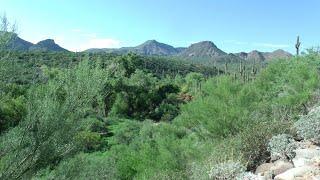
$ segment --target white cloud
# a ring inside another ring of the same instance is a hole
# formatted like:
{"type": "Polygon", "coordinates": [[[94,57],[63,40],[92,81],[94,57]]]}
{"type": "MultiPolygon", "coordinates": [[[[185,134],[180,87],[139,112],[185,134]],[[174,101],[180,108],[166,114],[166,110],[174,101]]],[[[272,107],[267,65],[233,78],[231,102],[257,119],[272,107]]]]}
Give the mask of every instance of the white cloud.
{"type": "Polygon", "coordinates": [[[71,29],[71,32],[76,32],[77,33],[82,32],[82,30],[77,28],[73,29],[71,29]]]}
{"type": "Polygon", "coordinates": [[[223,42],[228,43],[239,45],[247,45],[250,43],[241,41],[233,40],[226,40],[223,42]]]}
{"type": "Polygon", "coordinates": [[[287,44],[283,44],[267,43],[252,42],[248,42],[233,40],[226,40],[223,42],[237,45],[248,45],[257,47],[272,48],[287,48],[291,46],[287,44]]]}
{"type": "MultiPolygon", "coordinates": [[[[46,35],[45,35],[37,35],[39,36],[34,36],[31,38],[25,38],[28,41],[34,44],[35,44],[41,41],[48,39],[52,39],[58,44],[63,44],[66,40],[67,39],[63,36],[46,35]]],[[[23,38],[24,40],[24,37],[22,37],[23,38]]]]}
{"type": "Polygon", "coordinates": [[[290,47],[290,45],[284,44],[280,44],[266,43],[253,43],[254,46],[264,47],[271,48],[286,48],[290,47]]]}
{"type": "Polygon", "coordinates": [[[98,35],[95,33],[90,33],[83,30],[81,29],[75,28],[70,30],[74,35],[75,33],[78,37],[82,36],[80,37],[93,38],[97,38],[98,35]]]}
{"type": "Polygon", "coordinates": [[[84,36],[82,37],[93,38],[97,38],[97,34],[95,33],[84,33],[80,35],[84,36]]]}
{"type": "Polygon", "coordinates": [[[119,40],[108,38],[103,38],[101,39],[90,39],[89,41],[82,44],[77,48],[75,48],[72,50],[79,51],[79,50],[81,51],[92,48],[119,48],[121,43],[119,40]]]}

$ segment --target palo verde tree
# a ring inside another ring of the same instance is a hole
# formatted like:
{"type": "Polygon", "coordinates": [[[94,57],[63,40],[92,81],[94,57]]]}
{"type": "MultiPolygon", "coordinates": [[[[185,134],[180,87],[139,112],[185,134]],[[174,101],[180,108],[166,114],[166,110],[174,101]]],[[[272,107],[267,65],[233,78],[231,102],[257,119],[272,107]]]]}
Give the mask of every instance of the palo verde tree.
{"type": "Polygon", "coordinates": [[[16,30],[16,26],[15,24],[11,24],[8,19],[6,15],[7,14],[2,14],[4,15],[0,16],[0,50],[2,51],[7,49],[10,44],[11,40],[17,36],[15,34],[16,30]]]}

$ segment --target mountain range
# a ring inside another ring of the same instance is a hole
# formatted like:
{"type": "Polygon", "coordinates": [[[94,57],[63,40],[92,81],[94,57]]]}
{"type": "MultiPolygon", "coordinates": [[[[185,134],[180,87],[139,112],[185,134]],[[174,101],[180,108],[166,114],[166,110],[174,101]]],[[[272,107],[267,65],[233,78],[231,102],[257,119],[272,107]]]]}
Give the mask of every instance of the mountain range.
{"type": "MultiPolygon", "coordinates": [[[[110,48],[104,48],[100,49],[94,48],[86,50],[83,52],[95,53],[104,52],[108,53],[125,54],[131,52],[136,53],[141,55],[156,56],[167,56],[193,60],[205,59],[207,60],[222,61],[220,62],[235,60],[247,60],[262,61],[266,61],[277,58],[288,58],[292,56],[290,53],[280,49],[272,52],[262,52],[255,50],[248,53],[244,52],[236,53],[227,53],[218,48],[213,42],[209,41],[203,41],[196,43],[192,44],[188,47],[180,47],[176,48],[172,46],[167,44],[161,43],[155,40],[149,40],[139,45],[134,47],[110,48]]],[[[9,47],[11,50],[24,51],[44,51],[63,52],[67,52],[67,50],[59,46],[53,39],[49,39],[41,41],[35,44],[29,42],[22,39],[17,36],[11,41],[9,47]]]]}
{"type": "Polygon", "coordinates": [[[148,40],[142,44],[134,47],[124,47],[116,49],[114,48],[108,48],[96,49],[96,48],[85,50],[85,52],[95,53],[102,52],[121,54],[125,54],[131,52],[143,55],[164,56],[170,56],[177,57],[185,59],[196,60],[203,59],[219,61],[234,60],[245,60],[266,61],[277,58],[289,58],[292,56],[290,53],[280,49],[272,52],[262,52],[255,50],[248,53],[244,52],[236,53],[227,53],[218,48],[213,42],[209,41],[203,41],[196,43],[192,44],[188,47],[180,47],[176,48],[170,45],[158,42],[155,40],[148,40]]]}
{"type": "Polygon", "coordinates": [[[15,34],[13,34],[11,39],[7,46],[7,49],[17,51],[44,51],[61,52],[65,52],[69,51],[61,47],[57,44],[55,42],[53,39],[47,39],[34,44],[23,39],[22,39],[15,34]]]}

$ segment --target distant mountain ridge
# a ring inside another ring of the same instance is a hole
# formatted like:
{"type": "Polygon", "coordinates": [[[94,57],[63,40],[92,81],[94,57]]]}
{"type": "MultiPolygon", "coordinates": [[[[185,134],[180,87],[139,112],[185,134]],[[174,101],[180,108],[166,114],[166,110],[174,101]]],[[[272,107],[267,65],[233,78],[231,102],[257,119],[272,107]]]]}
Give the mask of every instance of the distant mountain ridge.
{"type": "Polygon", "coordinates": [[[144,43],[134,47],[123,47],[118,49],[110,48],[96,49],[96,48],[85,50],[85,52],[94,52],[92,53],[99,52],[103,52],[114,53],[123,54],[131,52],[143,55],[149,55],[168,56],[177,54],[183,50],[183,48],[174,48],[173,46],[158,42],[159,41],[153,40],[149,40],[145,42],[144,43]]]}
{"type": "Polygon", "coordinates": [[[11,37],[11,39],[8,43],[6,47],[8,49],[16,51],[28,51],[31,46],[32,46],[34,45],[30,42],[24,40],[19,37],[15,34],[9,34],[11,35],[7,34],[11,37]]]}
{"type": "Polygon", "coordinates": [[[69,51],[61,47],[58,44],[57,45],[53,39],[47,39],[42,41],[41,41],[36,44],[32,45],[29,49],[31,51],[51,51],[60,52],[64,52],[69,51]]]}
{"type": "Polygon", "coordinates": [[[197,57],[201,58],[206,57],[215,57],[224,56],[228,54],[224,52],[217,47],[213,42],[209,41],[203,41],[201,42],[195,43],[190,46],[179,54],[178,55],[178,56],[187,57],[197,57]]]}
{"type": "MultiPolygon", "coordinates": [[[[192,44],[188,47],[178,47],[176,48],[170,45],[153,40],[149,40],[139,45],[134,47],[110,48],[101,48],[103,49],[94,48],[86,50],[83,52],[96,53],[103,52],[110,53],[125,54],[131,52],[136,53],[141,55],[156,56],[168,56],[182,58],[187,60],[190,59],[198,59],[212,60],[216,62],[226,62],[244,60],[262,61],[266,61],[277,58],[289,58],[293,56],[290,53],[280,49],[272,52],[262,52],[255,50],[248,53],[244,52],[236,53],[227,53],[220,49],[211,41],[203,41],[196,43],[192,44]]],[[[56,52],[65,52],[69,51],[56,44],[53,39],[47,39],[39,42],[35,44],[22,39],[15,34],[14,35],[8,47],[10,50],[21,51],[33,51],[56,52]]]]}
{"type": "Polygon", "coordinates": [[[9,36],[12,36],[10,41],[9,41],[7,46],[6,48],[7,50],[20,51],[42,51],[61,52],[66,52],[69,51],[61,47],[57,44],[55,42],[53,39],[47,39],[34,44],[25,40],[21,38],[16,34],[12,34],[9,36]]]}
{"type": "Polygon", "coordinates": [[[244,52],[236,53],[232,53],[228,54],[217,47],[213,42],[209,41],[203,41],[196,43],[192,44],[188,47],[180,47],[176,48],[170,45],[158,42],[155,40],[149,40],[139,45],[134,47],[126,47],[115,49],[116,48],[90,49],[84,51],[93,53],[102,52],[124,54],[131,52],[143,55],[169,56],[187,59],[200,59],[213,60],[217,62],[226,61],[230,62],[231,61],[247,60],[260,61],[267,61],[276,58],[288,58],[292,56],[290,53],[280,49],[272,52],[262,52],[255,50],[248,53],[244,52]]]}
{"type": "Polygon", "coordinates": [[[278,58],[288,58],[292,57],[292,54],[281,49],[279,49],[272,52],[262,52],[255,50],[248,53],[244,52],[234,54],[242,59],[247,60],[263,61],[266,61],[278,58]]]}

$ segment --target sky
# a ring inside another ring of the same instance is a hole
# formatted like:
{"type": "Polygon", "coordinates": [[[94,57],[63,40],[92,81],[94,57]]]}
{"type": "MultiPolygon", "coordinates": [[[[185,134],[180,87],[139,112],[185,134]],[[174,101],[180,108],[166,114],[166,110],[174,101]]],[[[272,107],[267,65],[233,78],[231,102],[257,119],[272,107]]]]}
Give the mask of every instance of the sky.
{"type": "Polygon", "coordinates": [[[0,13],[6,15],[10,21],[17,24],[19,37],[34,43],[48,38],[53,39],[61,46],[73,51],[79,51],[91,48],[113,48],[135,46],[152,39],[178,47],[186,47],[193,43],[205,40],[213,41],[219,48],[227,52],[250,51],[256,49],[262,51],[272,51],[280,48],[294,53],[294,46],[297,35],[300,35],[303,49],[318,46],[320,42],[320,0],[314,0],[197,0],[77,0],[0,0],[0,13]]]}

